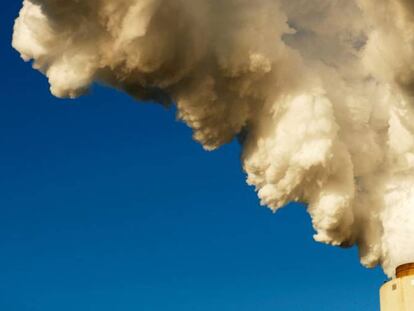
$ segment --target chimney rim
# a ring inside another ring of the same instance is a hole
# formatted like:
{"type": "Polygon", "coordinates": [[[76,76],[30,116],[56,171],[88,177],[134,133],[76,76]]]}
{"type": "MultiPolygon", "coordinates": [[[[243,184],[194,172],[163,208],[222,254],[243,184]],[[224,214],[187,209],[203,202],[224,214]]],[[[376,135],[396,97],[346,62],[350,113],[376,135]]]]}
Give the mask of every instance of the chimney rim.
{"type": "Polygon", "coordinates": [[[396,268],[396,274],[397,278],[400,278],[408,276],[414,276],[414,263],[407,263],[402,265],[401,265],[396,268]]]}

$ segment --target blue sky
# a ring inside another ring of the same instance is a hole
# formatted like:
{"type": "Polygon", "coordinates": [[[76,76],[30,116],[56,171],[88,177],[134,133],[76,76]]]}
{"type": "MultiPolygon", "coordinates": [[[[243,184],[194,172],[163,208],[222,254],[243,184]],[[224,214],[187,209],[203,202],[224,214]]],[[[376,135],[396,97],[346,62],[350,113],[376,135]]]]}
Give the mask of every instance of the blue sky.
{"type": "Polygon", "coordinates": [[[49,93],[46,79],[22,61],[10,45],[13,21],[18,12],[20,1],[5,0],[0,13],[0,58],[2,71],[0,115],[0,311],[194,311],[243,311],[378,310],[378,288],[386,278],[380,270],[367,270],[359,265],[356,249],[342,250],[315,243],[312,239],[313,231],[304,207],[293,204],[275,215],[259,205],[253,189],[247,186],[239,163],[240,148],[236,142],[214,152],[206,152],[191,139],[191,131],[183,124],[176,121],[174,110],[155,105],[137,103],[127,96],[111,89],[95,86],[87,96],[73,101],[53,98],[49,93]]]}

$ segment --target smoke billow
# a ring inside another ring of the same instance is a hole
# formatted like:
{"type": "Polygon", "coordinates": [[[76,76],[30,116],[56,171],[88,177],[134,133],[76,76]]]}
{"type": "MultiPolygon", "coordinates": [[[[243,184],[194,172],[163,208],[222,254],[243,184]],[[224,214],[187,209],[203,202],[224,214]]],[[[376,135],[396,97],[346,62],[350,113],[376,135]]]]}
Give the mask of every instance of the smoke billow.
{"type": "Polygon", "coordinates": [[[307,202],[317,241],[340,246],[358,245],[362,263],[370,268],[380,263],[388,275],[393,275],[396,266],[414,259],[414,4],[409,0],[105,0],[25,0],[14,30],[13,45],[26,61],[33,60],[33,66],[48,77],[52,93],[59,97],[77,97],[86,92],[92,83],[98,82],[123,90],[138,99],[177,105],[178,117],[194,130],[194,138],[211,151],[240,135],[243,146],[242,160],[248,183],[254,186],[262,203],[275,211],[291,201],[307,202]]]}

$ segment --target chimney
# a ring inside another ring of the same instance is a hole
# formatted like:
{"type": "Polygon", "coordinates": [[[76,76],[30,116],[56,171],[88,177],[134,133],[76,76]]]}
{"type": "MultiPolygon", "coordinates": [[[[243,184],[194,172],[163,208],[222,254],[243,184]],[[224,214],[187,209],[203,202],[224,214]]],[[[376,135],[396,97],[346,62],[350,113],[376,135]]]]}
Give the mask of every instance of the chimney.
{"type": "Polygon", "coordinates": [[[396,278],[391,280],[383,285],[380,290],[381,311],[414,311],[414,263],[409,263],[399,266],[396,270],[396,278]]]}

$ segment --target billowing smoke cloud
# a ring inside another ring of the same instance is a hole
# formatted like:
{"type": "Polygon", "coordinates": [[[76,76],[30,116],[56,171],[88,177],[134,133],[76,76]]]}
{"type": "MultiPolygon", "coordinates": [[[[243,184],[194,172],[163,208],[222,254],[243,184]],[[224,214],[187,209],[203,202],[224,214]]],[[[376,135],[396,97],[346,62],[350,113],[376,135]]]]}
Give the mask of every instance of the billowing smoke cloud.
{"type": "Polygon", "coordinates": [[[359,245],[361,262],[370,268],[380,263],[388,275],[392,276],[397,265],[414,260],[414,4],[409,0],[66,0],[25,0],[15,27],[13,45],[25,60],[33,60],[33,66],[48,76],[52,93],[59,97],[76,97],[82,95],[95,81],[123,90],[138,99],[177,104],[178,116],[194,130],[194,138],[211,151],[239,136],[243,146],[242,160],[248,183],[254,186],[262,203],[275,211],[290,201],[307,201],[318,241],[340,246],[359,245]]]}

